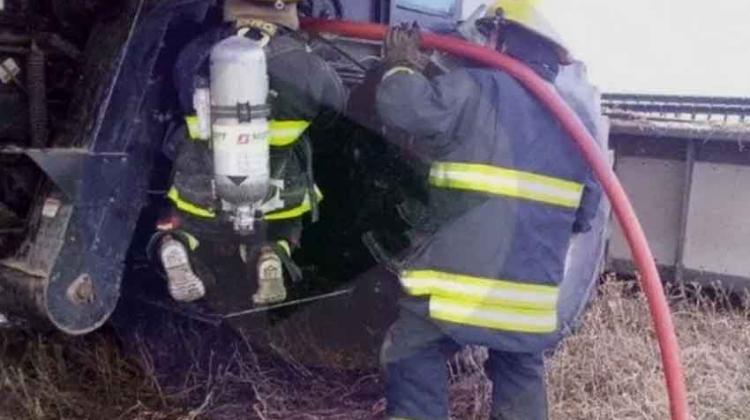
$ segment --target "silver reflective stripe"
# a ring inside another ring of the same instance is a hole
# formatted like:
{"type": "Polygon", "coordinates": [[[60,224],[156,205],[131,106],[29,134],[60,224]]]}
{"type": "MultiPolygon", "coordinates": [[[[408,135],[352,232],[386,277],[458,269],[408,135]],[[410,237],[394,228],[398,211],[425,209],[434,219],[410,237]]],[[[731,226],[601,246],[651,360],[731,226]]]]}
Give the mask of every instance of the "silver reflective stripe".
{"type": "Polygon", "coordinates": [[[447,322],[500,330],[528,333],[551,333],[557,329],[557,303],[560,290],[555,286],[517,282],[468,276],[432,270],[404,271],[401,276],[402,285],[408,295],[429,297],[430,317],[447,322]]]}
{"type": "Polygon", "coordinates": [[[436,296],[432,296],[429,302],[430,317],[447,322],[497,330],[501,330],[524,333],[551,333],[557,331],[557,314],[555,310],[545,311],[521,311],[516,309],[458,301],[436,296]]]}
{"type": "Polygon", "coordinates": [[[553,286],[530,284],[500,280],[475,277],[429,270],[420,271],[405,271],[401,277],[402,284],[411,295],[438,295],[473,302],[502,305],[524,309],[556,309],[559,292],[558,288],[553,286]]]}
{"type": "Polygon", "coordinates": [[[583,193],[583,184],[533,173],[481,164],[455,163],[438,163],[433,164],[430,174],[430,180],[431,184],[438,187],[473,191],[540,202],[574,209],[579,207],[583,193]]]}

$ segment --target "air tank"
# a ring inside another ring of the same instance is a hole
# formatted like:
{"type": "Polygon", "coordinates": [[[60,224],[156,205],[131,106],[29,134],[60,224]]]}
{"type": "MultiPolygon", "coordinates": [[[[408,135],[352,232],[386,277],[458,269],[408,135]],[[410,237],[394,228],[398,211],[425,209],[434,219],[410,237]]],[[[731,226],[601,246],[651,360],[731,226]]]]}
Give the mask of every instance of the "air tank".
{"type": "Polygon", "coordinates": [[[269,84],[263,40],[255,40],[240,36],[232,36],[215,45],[211,53],[211,83],[212,145],[213,149],[216,193],[224,204],[224,209],[231,213],[237,230],[252,230],[253,218],[268,193],[270,180],[269,156],[270,150],[267,100],[269,91],[269,84]]]}

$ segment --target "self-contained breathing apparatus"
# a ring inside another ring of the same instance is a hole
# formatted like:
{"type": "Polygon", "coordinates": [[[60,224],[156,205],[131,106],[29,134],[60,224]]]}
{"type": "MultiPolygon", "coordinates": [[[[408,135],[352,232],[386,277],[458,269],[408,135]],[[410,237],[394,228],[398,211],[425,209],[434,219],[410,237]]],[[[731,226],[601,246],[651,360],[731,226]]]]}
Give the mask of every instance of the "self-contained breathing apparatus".
{"type": "Polygon", "coordinates": [[[263,205],[267,200],[271,184],[270,175],[270,131],[268,119],[271,110],[268,104],[269,86],[266,58],[264,48],[269,39],[265,34],[254,39],[236,34],[221,41],[213,47],[210,57],[210,88],[204,82],[196,87],[194,95],[194,105],[197,112],[199,132],[202,138],[210,138],[214,169],[213,191],[223,218],[231,222],[236,233],[243,235],[252,234],[264,216],[263,205]]]}

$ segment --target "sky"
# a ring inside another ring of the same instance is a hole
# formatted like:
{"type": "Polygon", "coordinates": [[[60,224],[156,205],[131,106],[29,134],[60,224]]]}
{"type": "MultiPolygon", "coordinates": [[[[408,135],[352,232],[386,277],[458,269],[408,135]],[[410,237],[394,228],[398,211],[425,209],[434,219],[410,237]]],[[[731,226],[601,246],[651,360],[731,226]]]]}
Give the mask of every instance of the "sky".
{"type": "Polygon", "coordinates": [[[625,1],[603,0],[546,0],[544,7],[546,16],[570,46],[576,56],[587,63],[592,80],[605,92],[646,93],[680,95],[723,96],[750,97],[750,0],[631,0],[625,1]]]}

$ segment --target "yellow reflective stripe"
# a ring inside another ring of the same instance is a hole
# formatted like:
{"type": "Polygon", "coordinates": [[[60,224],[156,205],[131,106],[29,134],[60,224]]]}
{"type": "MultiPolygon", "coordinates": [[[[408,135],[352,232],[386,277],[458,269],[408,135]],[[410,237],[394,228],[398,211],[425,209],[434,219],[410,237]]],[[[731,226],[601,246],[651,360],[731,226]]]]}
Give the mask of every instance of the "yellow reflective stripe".
{"type": "MultiPolygon", "coordinates": [[[[265,219],[269,221],[277,221],[297,218],[304,215],[312,210],[312,206],[309,193],[305,195],[304,201],[299,206],[292,208],[270,213],[265,216],[265,219]]],[[[316,185],[315,193],[316,191],[316,198],[318,202],[322,201],[323,195],[316,185]]]]}
{"type": "MultiPolygon", "coordinates": [[[[278,147],[283,147],[288,146],[296,142],[309,127],[312,123],[302,120],[288,120],[286,121],[271,121],[269,124],[271,136],[270,141],[271,146],[278,147]]],[[[186,116],[185,120],[190,138],[194,140],[205,140],[200,138],[200,130],[198,117],[194,115],[186,116]]]]}
{"type": "Polygon", "coordinates": [[[558,288],[554,286],[530,284],[476,277],[428,270],[402,272],[401,279],[402,284],[408,293],[415,296],[422,296],[426,295],[439,296],[454,300],[487,305],[498,305],[511,308],[534,310],[556,310],[559,293],[558,288]]]}
{"type": "Polygon", "coordinates": [[[279,240],[281,241],[277,241],[277,243],[285,252],[287,256],[291,256],[291,248],[289,242],[285,240],[279,240]]]}
{"type": "Polygon", "coordinates": [[[509,308],[503,306],[491,305],[458,301],[438,296],[431,296],[429,303],[430,318],[452,323],[492,329],[524,333],[554,333],[557,329],[557,310],[538,311],[509,308]]]}
{"type": "Polygon", "coordinates": [[[185,116],[185,121],[188,132],[190,139],[195,140],[204,140],[200,138],[200,125],[198,117],[195,115],[185,116]]]}
{"type": "Polygon", "coordinates": [[[432,270],[416,270],[402,272],[401,281],[408,294],[415,296],[429,296],[430,317],[439,320],[459,324],[509,331],[529,333],[551,333],[557,329],[557,305],[559,290],[556,286],[528,284],[441,272],[432,270]]]}
{"type": "Polygon", "coordinates": [[[534,201],[575,209],[579,207],[582,198],[584,186],[582,184],[561,179],[537,174],[481,164],[453,163],[435,163],[431,169],[430,178],[430,183],[436,187],[457,189],[481,192],[534,201]]]}
{"type": "Polygon", "coordinates": [[[282,147],[291,145],[297,141],[307,129],[310,125],[310,122],[302,120],[289,120],[285,121],[271,121],[269,124],[271,136],[270,137],[270,145],[276,147],[282,147]]]}
{"type": "Polygon", "coordinates": [[[169,192],[167,196],[175,205],[178,209],[194,216],[206,218],[215,218],[215,213],[209,209],[202,208],[196,205],[181,199],[179,192],[175,187],[172,187],[169,192]]]}
{"type": "Polygon", "coordinates": [[[195,251],[199,248],[200,244],[199,240],[194,236],[191,234],[187,232],[182,231],[181,233],[185,236],[188,241],[188,245],[191,251],[195,251]]]}

